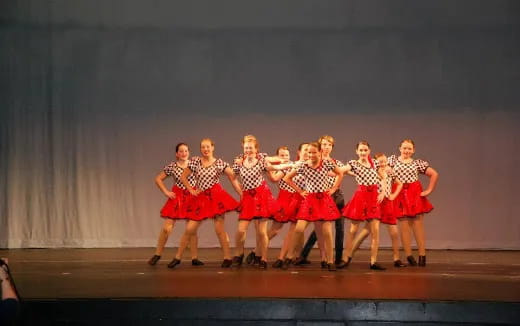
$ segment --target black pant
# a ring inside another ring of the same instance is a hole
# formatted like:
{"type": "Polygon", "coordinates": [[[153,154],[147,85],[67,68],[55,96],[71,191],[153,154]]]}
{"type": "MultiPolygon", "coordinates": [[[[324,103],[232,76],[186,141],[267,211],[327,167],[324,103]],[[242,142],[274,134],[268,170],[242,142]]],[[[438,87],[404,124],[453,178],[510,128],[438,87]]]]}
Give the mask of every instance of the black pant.
{"type": "MultiPolygon", "coordinates": [[[[344,219],[345,218],[341,217],[335,221],[335,261],[341,261],[343,254],[344,232],[344,219]]],[[[309,237],[302,250],[300,257],[307,258],[310,252],[317,240],[316,232],[314,230],[309,237]]],[[[339,189],[332,194],[332,199],[333,198],[337,207],[340,212],[344,206],[344,199],[342,191],[339,189]]]]}

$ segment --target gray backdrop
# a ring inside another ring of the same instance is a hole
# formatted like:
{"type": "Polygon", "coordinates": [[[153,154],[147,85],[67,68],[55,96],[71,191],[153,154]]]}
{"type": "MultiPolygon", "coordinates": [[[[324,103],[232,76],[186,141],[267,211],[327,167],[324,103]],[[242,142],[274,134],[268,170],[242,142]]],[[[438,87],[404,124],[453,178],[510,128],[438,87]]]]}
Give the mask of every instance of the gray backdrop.
{"type": "MultiPolygon", "coordinates": [[[[271,153],[280,145],[290,146],[294,158],[298,142],[313,140],[325,133],[337,138],[333,157],[343,160],[355,159],[354,146],[358,140],[368,139],[374,152],[396,153],[401,138],[413,138],[417,145],[417,157],[428,160],[440,174],[439,185],[430,198],[436,209],[426,217],[427,244],[428,248],[495,248],[520,249],[520,221],[517,213],[519,152],[520,62],[520,3],[516,1],[264,1],[116,1],[84,0],[70,1],[1,1],[0,6],[0,247],[117,247],[154,246],[162,222],[158,213],[165,200],[152,181],[156,175],[173,157],[176,142],[187,141],[196,156],[200,139],[209,136],[216,142],[216,154],[228,161],[241,152],[240,139],[251,132],[259,138],[262,150],[271,153]]],[[[205,222],[200,231],[200,247],[218,246],[211,222],[205,222]]],[[[233,242],[237,215],[229,213],[225,224],[233,242]]],[[[348,200],[355,187],[354,180],[346,177],[342,187],[348,200]]],[[[185,224],[179,222],[168,245],[176,245],[185,224]]],[[[389,246],[388,234],[382,231],[382,246],[389,246]]],[[[255,242],[252,228],[246,242],[250,247],[255,242]]],[[[226,179],[222,184],[236,197],[226,179]]],[[[279,246],[282,238],[275,238],[271,246],[279,246]]]]}

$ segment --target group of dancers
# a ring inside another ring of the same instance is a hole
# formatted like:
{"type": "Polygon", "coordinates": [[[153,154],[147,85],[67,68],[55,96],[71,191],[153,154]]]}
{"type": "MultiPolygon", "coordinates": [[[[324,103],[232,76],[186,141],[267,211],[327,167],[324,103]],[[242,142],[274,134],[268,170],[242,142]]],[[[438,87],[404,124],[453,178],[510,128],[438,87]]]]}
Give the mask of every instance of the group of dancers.
{"type": "Polygon", "coordinates": [[[345,268],[349,265],[356,250],[367,237],[371,236],[369,268],[373,270],[386,270],[377,261],[380,223],[386,224],[392,241],[394,267],[406,267],[400,258],[399,234],[409,266],[426,266],[426,255],[423,216],[434,208],[426,197],[434,190],[439,175],[426,161],[413,158],[416,144],[410,139],[404,139],[399,146],[399,155],[371,154],[370,145],[365,141],[357,142],[355,149],[358,159],[344,163],[331,157],[334,144],[333,136],[325,135],[315,142],[303,143],[298,147],[296,160],[291,161],[288,147],[279,147],[275,156],[270,156],[259,151],[259,143],[254,135],[246,135],[242,141],[243,153],[235,158],[232,165],[214,156],[215,146],[211,139],[205,138],[200,143],[200,156],[191,158],[188,145],[180,142],[176,147],[176,160],[166,165],[155,179],[156,184],[168,199],[161,211],[164,222],[159,236],[155,254],[147,263],[155,266],[160,259],[169,235],[177,221],[186,220],[186,226],[174,258],[167,266],[174,269],[180,263],[185,250],[189,245],[193,266],[205,265],[198,258],[198,243],[197,230],[203,220],[212,219],[223,253],[222,268],[239,267],[245,262],[263,269],[267,268],[269,241],[278,234],[284,225],[290,225],[280,252],[272,267],[286,269],[293,265],[309,264],[308,255],[317,240],[321,258],[321,267],[333,271],[345,268]],[[224,227],[224,213],[235,210],[239,212],[239,220],[235,240],[235,256],[231,256],[230,241],[224,227]],[[340,186],[345,175],[354,177],[358,187],[346,206],[340,186]],[[251,222],[256,226],[256,248],[245,257],[244,246],[248,227],[251,222]],[[220,178],[224,173],[241,200],[235,200],[220,184],[220,178]],[[277,183],[279,189],[278,198],[274,197],[265,179],[277,183]],[[412,231],[418,248],[418,263],[412,254],[411,243],[412,231]],[[424,191],[418,177],[420,173],[430,177],[428,186],[424,191]],[[304,231],[312,221],[314,230],[304,246],[304,231]],[[168,176],[173,178],[173,187],[170,191],[163,182],[168,176]],[[345,238],[344,232],[344,217],[351,222],[345,238]],[[335,240],[332,231],[333,224],[335,228],[335,240]]]}

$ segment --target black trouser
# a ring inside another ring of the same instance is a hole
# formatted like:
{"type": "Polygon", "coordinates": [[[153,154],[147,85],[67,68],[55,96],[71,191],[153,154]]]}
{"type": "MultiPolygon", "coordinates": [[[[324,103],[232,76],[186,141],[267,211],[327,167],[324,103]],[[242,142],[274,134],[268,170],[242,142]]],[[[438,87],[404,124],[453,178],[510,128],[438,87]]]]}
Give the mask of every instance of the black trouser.
{"type": "MultiPolygon", "coordinates": [[[[341,261],[343,254],[344,232],[344,218],[340,216],[335,222],[335,261],[341,261]]],[[[309,237],[302,250],[300,257],[307,258],[310,252],[317,240],[316,232],[314,230],[309,237]]],[[[339,189],[332,194],[332,199],[333,198],[337,207],[340,212],[344,206],[344,199],[342,191],[339,189]]]]}

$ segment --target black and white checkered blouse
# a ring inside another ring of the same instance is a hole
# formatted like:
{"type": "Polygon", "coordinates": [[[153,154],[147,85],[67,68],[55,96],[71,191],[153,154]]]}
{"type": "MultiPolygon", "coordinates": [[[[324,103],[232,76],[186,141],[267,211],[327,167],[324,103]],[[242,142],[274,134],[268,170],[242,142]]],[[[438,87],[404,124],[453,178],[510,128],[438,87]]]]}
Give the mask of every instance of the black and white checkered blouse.
{"type": "MultiPolygon", "coordinates": [[[[304,189],[305,185],[305,179],[303,175],[297,174],[293,177],[292,181],[299,187],[303,189],[304,189]]],[[[294,194],[295,190],[282,179],[279,182],[279,189],[288,191],[294,194]]],[[[293,168],[289,168],[285,170],[283,170],[284,176],[290,172],[293,168]]],[[[293,164],[297,162],[288,162],[289,164],[293,164]]]]}
{"type": "Polygon", "coordinates": [[[253,166],[248,168],[244,165],[244,161],[242,164],[233,163],[233,170],[236,175],[240,177],[243,190],[249,190],[254,189],[260,186],[265,180],[263,174],[266,170],[266,166],[267,164],[265,159],[266,155],[262,153],[256,155],[257,163],[253,166]]]}
{"type": "Polygon", "coordinates": [[[205,167],[202,166],[202,162],[200,157],[196,157],[189,160],[188,166],[192,172],[195,177],[196,181],[196,188],[201,190],[205,190],[210,188],[214,185],[219,183],[220,176],[222,175],[224,170],[230,165],[221,159],[216,159],[214,163],[209,166],[205,167]]]}
{"type": "MultiPolygon", "coordinates": [[[[329,189],[333,187],[338,177],[339,176],[328,176],[327,180],[329,189]]],[[[340,161],[335,159],[331,159],[331,160],[336,166],[341,167],[345,165],[340,161]]]]}
{"type": "MultiPolygon", "coordinates": [[[[180,178],[184,170],[185,169],[178,165],[176,161],[172,161],[162,169],[167,176],[171,176],[173,179],[174,185],[182,189],[186,189],[184,185],[181,181],[180,178]]],[[[189,183],[192,187],[195,185],[195,177],[192,172],[187,178],[189,183]]]]}
{"type": "Polygon", "coordinates": [[[376,168],[367,167],[360,163],[356,160],[351,160],[347,163],[351,166],[351,171],[354,173],[356,182],[360,185],[368,186],[373,185],[379,185],[380,181],[376,168]]]}
{"type": "Polygon", "coordinates": [[[406,183],[412,183],[418,181],[418,173],[424,174],[429,166],[429,162],[419,159],[415,159],[409,163],[404,163],[400,161],[396,155],[393,155],[388,158],[388,165],[393,168],[394,172],[401,182],[406,183]]]}
{"type": "Polygon", "coordinates": [[[392,191],[392,186],[395,181],[396,183],[397,177],[393,171],[387,171],[387,176],[383,179],[380,180],[380,183],[379,192],[385,194],[383,195],[387,198],[391,195],[392,191]]]}
{"type": "Polygon", "coordinates": [[[321,161],[319,167],[313,168],[304,163],[297,166],[297,174],[303,176],[304,186],[300,187],[309,193],[325,192],[330,189],[328,181],[328,172],[335,170],[335,164],[329,160],[325,161],[321,161]]]}

